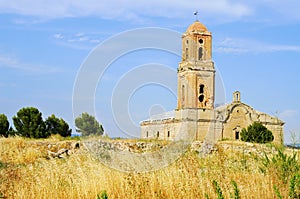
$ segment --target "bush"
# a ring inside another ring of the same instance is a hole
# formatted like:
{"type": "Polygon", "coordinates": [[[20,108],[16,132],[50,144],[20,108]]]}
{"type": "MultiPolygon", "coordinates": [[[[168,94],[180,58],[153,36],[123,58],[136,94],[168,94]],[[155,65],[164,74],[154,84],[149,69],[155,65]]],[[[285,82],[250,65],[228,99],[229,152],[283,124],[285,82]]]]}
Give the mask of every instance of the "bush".
{"type": "Polygon", "coordinates": [[[59,119],[53,114],[47,118],[45,122],[46,127],[46,131],[50,134],[52,135],[57,134],[62,135],[60,136],[66,137],[71,136],[72,130],[73,129],[69,129],[69,125],[61,118],[59,119]]]}
{"type": "Polygon", "coordinates": [[[37,108],[31,107],[26,107],[28,108],[23,108],[18,111],[16,116],[13,117],[13,122],[16,129],[16,134],[23,137],[32,138],[46,138],[50,136],[50,135],[51,134],[46,131],[45,124],[42,118],[42,114],[37,108]]]}
{"type": "Polygon", "coordinates": [[[76,131],[81,133],[83,136],[96,135],[103,135],[104,130],[103,129],[102,125],[96,120],[94,116],[92,116],[87,113],[82,113],[80,116],[75,119],[75,124],[78,129],[76,131]]]}
{"type": "Polygon", "coordinates": [[[269,130],[259,122],[254,122],[253,124],[247,127],[247,129],[242,129],[241,136],[241,140],[247,142],[261,143],[265,143],[272,142],[274,139],[274,137],[271,131],[269,130]]]}
{"type": "Polygon", "coordinates": [[[2,114],[0,114],[0,136],[8,137],[9,133],[9,122],[6,115],[2,114]]]}

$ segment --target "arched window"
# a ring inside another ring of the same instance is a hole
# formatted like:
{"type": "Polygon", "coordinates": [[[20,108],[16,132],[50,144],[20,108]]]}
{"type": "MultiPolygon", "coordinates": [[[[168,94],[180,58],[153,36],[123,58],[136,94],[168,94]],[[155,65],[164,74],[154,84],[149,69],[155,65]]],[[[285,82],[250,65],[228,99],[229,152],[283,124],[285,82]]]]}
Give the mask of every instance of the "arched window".
{"type": "Polygon", "coordinates": [[[159,131],[157,131],[157,138],[159,138],[159,131]]]}
{"type": "Polygon", "coordinates": [[[204,48],[200,47],[198,53],[198,60],[201,60],[203,56],[203,49],[204,48]]]}
{"type": "Polygon", "coordinates": [[[202,93],[199,97],[199,101],[202,102],[204,101],[204,95],[202,93]]]}
{"type": "Polygon", "coordinates": [[[200,102],[203,102],[205,97],[204,96],[204,87],[205,87],[202,83],[199,87],[199,94],[200,94],[198,98],[200,102]]]}
{"type": "Polygon", "coordinates": [[[202,83],[199,87],[199,93],[202,94],[204,93],[204,85],[202,83]]]}
{"type": "Polygon", "coordinates": [[[185,51],[186,59],[187,60],[189,58],[188,49],[187,47],[186,49],[186,53],[185,51]]]}
{"type": "Polygon", "coordinates": [[[170,131],[167,132],[167,136],[169,139],[170,135],[170,131]]]}
{"type": "Polygon", "coordinates": [[[146,135],[147,139],[149,135],[148,131],[147,130],[146,135]]]}

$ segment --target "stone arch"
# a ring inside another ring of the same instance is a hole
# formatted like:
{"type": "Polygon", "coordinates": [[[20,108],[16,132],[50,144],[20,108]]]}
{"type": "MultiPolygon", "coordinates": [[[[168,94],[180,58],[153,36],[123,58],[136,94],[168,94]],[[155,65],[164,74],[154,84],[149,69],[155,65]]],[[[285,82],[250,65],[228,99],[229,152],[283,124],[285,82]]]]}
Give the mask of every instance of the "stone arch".
{"type": "Polygon", "coordinates": [[[232,106],[232,104],[227,107],[227,111],[225,117],[224,122],[229,122],[227,121],[231,118],[230,117],[235,110],[236,108],[236,112],[238,107],[239,109],[240,110],[244,110],[244,113],[248,115],[249,115],[250,119],[251,120],[252,120],[252,116],[254,113],[253,109],[249,106],[242,103],[240,104],[233,104],[232,106]]]}

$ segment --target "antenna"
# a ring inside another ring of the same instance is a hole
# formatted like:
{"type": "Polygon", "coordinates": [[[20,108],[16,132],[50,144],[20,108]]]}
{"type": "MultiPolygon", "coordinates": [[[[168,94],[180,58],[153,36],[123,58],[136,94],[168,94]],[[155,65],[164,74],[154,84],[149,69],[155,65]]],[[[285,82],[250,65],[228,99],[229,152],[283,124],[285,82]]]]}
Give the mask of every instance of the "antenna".
{"type": "Polygon", "coordinates": [[[198,18],[198,11],[197,9],[194,13],[196,20],[197,22],[198,18]]]}

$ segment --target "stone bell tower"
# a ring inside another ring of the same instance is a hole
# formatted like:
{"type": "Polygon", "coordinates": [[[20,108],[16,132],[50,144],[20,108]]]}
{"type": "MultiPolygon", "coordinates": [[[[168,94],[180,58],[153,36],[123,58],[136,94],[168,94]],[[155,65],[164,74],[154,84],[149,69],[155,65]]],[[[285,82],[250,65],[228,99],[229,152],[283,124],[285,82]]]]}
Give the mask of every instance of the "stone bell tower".
{"type": "Polygon", "coordinates": [[[177,109],[214,109],[215,85],[215,71],[214,64],[212,60],[212,35],[203,24],[197,20],[192,24],[190,25],[186,31],[182,36],[182,60],[179,65],[178,70],[178,102],[177,109]]]}

